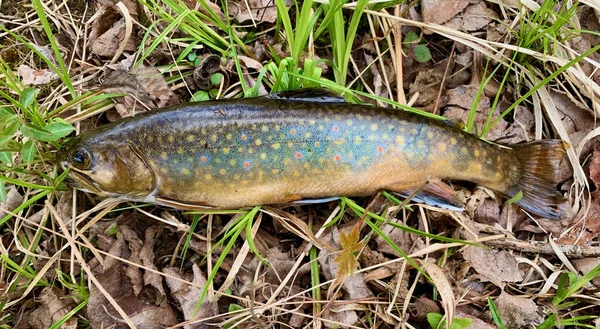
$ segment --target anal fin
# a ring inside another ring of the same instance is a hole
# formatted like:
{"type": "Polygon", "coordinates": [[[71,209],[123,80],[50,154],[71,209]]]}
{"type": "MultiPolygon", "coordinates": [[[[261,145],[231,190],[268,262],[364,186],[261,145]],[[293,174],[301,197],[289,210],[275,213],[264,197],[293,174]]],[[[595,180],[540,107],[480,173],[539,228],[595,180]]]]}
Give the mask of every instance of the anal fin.
{"type": "MultiPolygon", "coordinates": [[[[413,196],[412,201],[429,205],[448,210],[459,211],[463,211],[464,209],[463,205],[458,199],[455,191],[449,185],[438,179],[432,179],[425,183],[421,190],[417,194],[413,196]]],[[[421,186],[419,187],[403,191],[395,190],[391,190],[396,194],[402,197],[407,198],[414,194],[415,191],[419,190],[421,186]]]]}

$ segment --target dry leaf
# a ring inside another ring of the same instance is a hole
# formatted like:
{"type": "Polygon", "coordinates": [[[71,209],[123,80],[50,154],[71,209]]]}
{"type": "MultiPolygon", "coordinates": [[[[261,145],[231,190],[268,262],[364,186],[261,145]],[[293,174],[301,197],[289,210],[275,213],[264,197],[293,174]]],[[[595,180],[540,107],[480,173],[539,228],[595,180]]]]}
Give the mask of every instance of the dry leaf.
{"type": "Polygon", "coordinates": [[[237,22],[242,23],[250,21],[253,21],[258,24],[262,22],[273,23],[277,20],[277,9],[273,0],[246,0],[248,1],[230,2],[230,14],[234,17],[237,22]]]}
{"type": "Polygon", "coordinates": [[[104,82],[101,87],[105,93],[123,93],[127,96],[121,97],[116,107],[121,117],[127,117],[146,110],[147,107],[152,109],[174,104],[175,96],[162,75],[156,68],[143,65],[130,71],[122,70],[115,70],[108,74],[104,82]],[[137,100],[144,104],[138,104],[137,100]]]}
{"type": "Polygon", "coordinates": [[[423,19],[423,23],[429,23],[442,24],[448,21],[453,18],[469,5],[469,0],[423,0],[421,3],[421,7],[423,19]]]}
{"type": "Polygon", "coordinates": [[[593,199],[589,206],[589,211],[586,206],[581,209],[573,221],[576,225],[566,234],[560,237],[557,243],[561,245],[587,245],[600,234],[600,207],[599,200],[593,199]]]}
{"type": "MultiPolygon", "coordinates": [[[[348,299],[359,299],[371,297],[374,295],[373,294],[365,282],[364,278],[359,274],[355,274],[343,280],[342,289],[347,295],[348,299]]],[[[338,255],[321,248],[318,259],[325,277],[328,280],[336,279],[338,276],[338,264],[332,260],[338,255]]],[[[341,249],[339,229],[337,227],[333,227],[329,234],[324,234],[321,239],[327,244],[334,245],[341,249]]],[[[333,293],[332,288],[329,293],[333,293]]]]}
{"type": "MultiPolygon", "coordinates": [[[[486,137],[488,140],[500,142],[506,144],[514,144],[527,141],[529,132],[533,125],[533,118],[531,113],[518,113],[528,110],[521,109],[515,112],[515,116],[520,115],[519,119],[520,121],[510,125],[506,120],[502,119],[487,133],[486,137]],[[522,124],[525,123],[530,126],[522,124]]],[[[466,124],[469,118],[471,105],[477,97],[478,90],[478,86],[470,85],[464,85],[453,89],[448,90],[446,97],[448,106],[443,113],[445,117],[451,120],[461,121],[466,124]]],[[[477,132],[481,130],[487,120],[489,108],[491,106],[489,98],[482,95],[479,100],[475,116],[475,127],[477,127],[477,132]]],[[[499,117],[501,111],[497,107],[492,117],[494,120],[499,117]]]]}
{"type": "MultiPolygon", "coordinates": [[[[573,259],[572,262],[574,266],[582,275],[586,275],[588,273],[600,264],[600,257],[588,257],[590,258],[573,259]]],[[[600,286],[600,277],[596,276],[591,282],[596,286],[600,286]]]]}
{"type": "Polygon", "coordinates": [[[469,326],[469,329],[497,329],[498,327],[494,325],[484,321],[475,316],[471,315],[472,314],[462,312],[457,310],[456,315],[455,313],[456,318],[467,318],[472,320],[471,326],[469,326]]]}
{"type": "Polygon", "coordinates": [[[480,3],[474,4],[469,5],[464,11],[462,23],[462,29],[469,31],[475,31],[480,29],[486,26],[491,22],[493,18],[497,18],[498,15],[493,11],[487,8],[485,2],[481,1],[480,3]]]}
{"type": "Polygon", "coordinates": [[[514,256],[504,251],[490,250],[477,247],[468,246],[463,251],[463,257],[469,262],[476,272],[480,274],[483,280],[488,280],[502,288],[505,286],[505,282],[519,282],[523,280],[521,271],[518,268],[518,264],[514,256]]]}
{"type": "Polygon", "coordinates": [[[525,298],[510,295],[503,291],[500,296],[494,301],[497,307],[501,318],[506,326],[509,328],[525,328],[536,327],[542,323],[544,319],[544,314],[540,308],[532,300],[525,298]]]}
{"type": "Polygon", "coordinates": [[[596,149],[593,152],[592,158],[589,165],[590,177],[597,189],[600,189],[600,150],[596,149]]]}
{"type": "MultiPolygon", "coordinates": [[[[173,325],[178,322],[174,311],[162,296],[154,297],[150,294],[140,293],[145,289],[141,271],[137,266],[123,263],[122,261],[112,257],[106,257],[102,268],[93,270],[99,273],[96,277],[103,287],[114,299],[135,324],[147,327],[165,327],[173,325]],[[156,306],[157,301],[161,302],[161,306],[156,306]]],[[[87,310],[87,314],[92,328],[105,328],[123,322],[122,318],[96,286],[92,284],[87,310]]],[[[125,226],[121,226],[121,233],[118,238],[110,248],[109,253],[139,264],[141,261],[139,255],[143,243],[137,236],[134,231],[125,226]]]]}
{"type": "Polygon", "coordinates": [[[342,249],[339,255],[334,260],[338,265],[337,276],[335,281],[332,286],[337,287],[347,278],[354,274],[358,266],[358,261],[354,253],[358,253],[364,244],[360,240],[360,221],[353,226],[352,230],[344,232],[345,231],[340,232],[340,242],[342,249]]]}
{"type": "MultiPolygon", "coordinates": [[[[163,269],[163,273],[173,277],[193,282],[195,286],[189,285],[175,279],[167,277],[166,282],[173,297],[177,300],[186,321],[195,320],[199,320],[213,316],[218,314],[218,306],[216,302],[210,302],[208,296],[205,296],[196,314],[196,307],[202,293],[202,289],[207,283],[206,278],[198,266],[194,262],[193,267],[193,276],[182,274],[180,268],[167,268],[163,269]]],[[[201,323],[195,323],[191,324],[187,324],[183,327],[187,329],[198,328],[208,328],[208,325],[201,323]]]]}
{"type": "MultiPolygon", "coordinates": [[[[51,327],[55,323],[57,322],[73,309],[72,299],[64,296],[63,292],[59,288],[46,287],[41,292],[37,300],[41,305],[31,312],[27,319],[32,329],[43,329],[51,327]]],[[[59,328],[66,329],[73,329],[77,328],[77,317],[71,317],[59,328]]]]}
{"type": "MultiPolygon", "coordinates": [[[[119,48],[121,43],[125,37],[125,20],[121,19],[115,23],[105,32],[97,38],[91,43],[91,49],[94,54],[105,57],[113,57],[119,48]]],[[[124,51],[134,51],[138,48],[133,34],[127,41],[124,51]]]]}
{"type": "Polygon", "coordinates": [[[21,205],[23,201],[23,197],[17,190],[14,186],[7,186],[6,188],[7,192],[6,201],[0,203],[0,217],[4,217],[10,212],[14,210],[21,205]]]}
{"type": "MultiPolygon", "coordinates": [[[[420,261],[419,259],[419,264],[428,275],[438,291],[442,300],[442,305],[445,312],[445,316],[449,319],[455,319],[456,303],[452,286],[443,270],[435,264],[428,261],[420,261]]],[[[447,320],[446,325],[446,329],[450,329],[451,322],[447,320]]]]}
{"type": "Polygon", "coordinates": [[[243,65],[248,68],[253,69],[257,71],[261,71],[263,67],[261,63],[254,59],[250,57],[242,55],[238,55],[238,58],[243,65]]]}
{"type": "Polygon", "coordinates": [[[347,324],[347,326],[353,325],[358,322],[359,318],[355,310],[348,310],[337,312],[332,311],[328,308],[322,313],[322,317],[328,321],[322,321],[326,328],[345,328],[347,324]]]}
{"type": "Polygon", "coordinates": [[[21,78],[22,83],[25,85],[40,85],[49,83],[58,79],[58,75],[52,71],[47,69],[43,69],[35,70],[25,64],[21,64],[18,69],[18,73],[21,78]]]}

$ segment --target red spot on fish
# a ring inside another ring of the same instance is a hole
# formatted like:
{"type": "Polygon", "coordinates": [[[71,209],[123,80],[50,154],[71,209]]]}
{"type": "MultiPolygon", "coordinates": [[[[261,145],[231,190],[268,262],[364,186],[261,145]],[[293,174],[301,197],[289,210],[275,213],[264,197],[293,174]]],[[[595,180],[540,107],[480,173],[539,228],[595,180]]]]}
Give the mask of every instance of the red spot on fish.
{"type": "Polygon", "coordinates": [[[206,162],[207,160],[208,159],[204,156],[203,156],[200,158],[201,162],[206,162]]]}
{"type": "Polygon", "coordinates": [[[383,151],[383,147],[380,145],[377,146],[377,151],[380,153],[384,152],[383,151]]]}
{"type": "Polygon", "coordinates": [[[332,128],[332,129],[334,132],[338,132],[339,128],[337,125],[334,125],[332,128]]]}
{"type": "Polygon", "coordinates": [[[320,147],[320,142],[318,141],[316,141],[315,144],[316,147],[320,147]]]}
{"type": "Polygon", "coordinates": [[[241,137],[241,139],[245,141],[246,139],[247,141],[247,135],[246,134],[242,134],[241,137]]]}
{"type": "Polygon", "coordinates": [[[335,155],[334,160],[336,161],[340,161],[341,160],[341,156],[338,154],[339,155],[335,155]]]}
{"type": "Polygon", "coordinates": [[[245,168],[250,168],[251,165],[249,161],[245,161],[247,162],[243,162],[245,163],[243,164],[245,168]]]}
{"type": "Polygon", "coordinates": [[[301,152],[297,152],[295,155],[295,156],[297,159],[301,159],[302,157],[302,153],[301,152]]]}
{"type": "Polygon", "coordinates": [[[294,135],[296,134],[296,130],[295,129],[291,129],[290,132],[293,136],[294,135]]]}

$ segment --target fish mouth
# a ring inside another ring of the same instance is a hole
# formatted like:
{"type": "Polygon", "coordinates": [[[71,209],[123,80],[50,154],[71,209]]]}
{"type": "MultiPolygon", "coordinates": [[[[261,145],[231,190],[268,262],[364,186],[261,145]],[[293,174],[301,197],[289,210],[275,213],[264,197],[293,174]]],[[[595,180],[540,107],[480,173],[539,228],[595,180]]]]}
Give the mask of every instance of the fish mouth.
{"type": "Polygon", "coordinates": [[[103,195],[105,194],[88,175],[80,172],[75,168],[71,166],[65,161],[60,163],[61,168],[64,170],[69,170],[67,177],[62,181],[67,185],[79,190],[96,194],[103,195]]]}

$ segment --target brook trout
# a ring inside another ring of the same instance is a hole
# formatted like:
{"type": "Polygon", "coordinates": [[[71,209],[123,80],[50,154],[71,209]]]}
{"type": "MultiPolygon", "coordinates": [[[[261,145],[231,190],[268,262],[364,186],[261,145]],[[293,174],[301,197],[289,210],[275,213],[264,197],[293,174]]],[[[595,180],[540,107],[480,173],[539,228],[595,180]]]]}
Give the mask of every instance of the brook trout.
{"type": "Polygon", "coordinates": [[[70,168],[67,182],[74,187],[101,195],[168,206],[181,209],[216,208],[234,208],[345,196],[368,196],[383,190],[407,194],[423,185],[423,202],[456,204],[454,191],[439,179],[471,181],[499,192],[510,198],[522,191],[522,197],[517,203],[524,209],[543,217],[557,219],[565,217],[566,207],[555,186],[555,177],[559,161],[565,152],[561,140],[543,140],[507,148],[488,143],[459,129],[452,124],[405,111],[346,103],[342,98],[317,90],[302,90],[274,94],[263,97],[191,103],[149,112],[88,131],[73,139],[59,157],[61,168],[70,168]]]}

